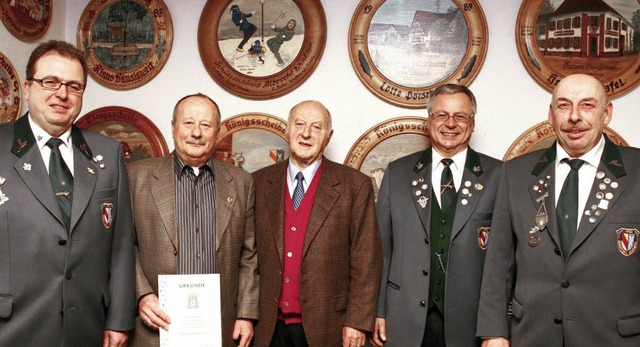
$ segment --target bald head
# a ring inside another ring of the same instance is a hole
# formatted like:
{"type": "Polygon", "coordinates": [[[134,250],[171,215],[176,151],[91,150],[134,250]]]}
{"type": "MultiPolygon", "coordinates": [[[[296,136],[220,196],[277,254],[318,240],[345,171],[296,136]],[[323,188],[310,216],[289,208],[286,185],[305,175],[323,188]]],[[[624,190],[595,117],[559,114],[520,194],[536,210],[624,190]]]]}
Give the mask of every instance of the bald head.
{"type": "Polygon", "coordinates": [[[297,104],[290,110],[288,119],[288,123],[291,124],[292,116],[301,109],[306,108],[313,108],[318,112],[323,114],[326,118],[329,130],[332,130],[332,119],[331,115],[329,111],[321,102],[314,100],[307,100],[301,102],[297,104]]]}
{"type": "Polygon", "coordinates": [[[573,74],[565,77],[560,81],[554,90],[552,96],[552,103],[556,101],[559,95],[562,95],[566,93],[568,89],[575,89],[588,90],[588,93],[600,101],[604,106],[608,101],[608,97],[605,88],[600,81],[591,75],[583,74],[573,74]]]}
{"type": "Polygon", "coordinates": [[[613,107],[606,94],[606,90],[598,79],[585,74],[576,74],[567,76],[560,81],[553,92],[548,119],[556,133],[559,145],[572,157],[577,159],[595,147],[601,139],[605,127],[611,121],[613,107]]]}
{"type": "Polygon", "coordinates": [[[308,100],[295,105],[291,110],[289,115],[287,131],[289,147],[290,147],[290,159],[297,168],[302,170],[310,165],[322,157],[324,149],[328,144],[332,135],[331,115],[327,108],[320,102],[312,100],[308,100]]]}

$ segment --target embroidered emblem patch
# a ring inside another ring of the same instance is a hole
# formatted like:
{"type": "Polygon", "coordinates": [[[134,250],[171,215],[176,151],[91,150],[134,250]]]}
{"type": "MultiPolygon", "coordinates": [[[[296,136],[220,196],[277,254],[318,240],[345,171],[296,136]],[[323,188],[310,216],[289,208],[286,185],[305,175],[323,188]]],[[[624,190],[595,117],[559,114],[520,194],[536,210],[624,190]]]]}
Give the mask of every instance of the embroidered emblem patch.
{"type": "Polygon", "coordinates": [[[103,203],[101,206],[101,211],[103,227],[107,229],[111,227],[113,219],[112,216],[113,204],[111,203],[103,203]]]}
{"type": "Polygon", "coordinates": [[[477,242],[479,246],[482,250],[486,250],[487,249],[490,233],[490,227],[481,227],[477,229],[477,242]]]}
{"type": "Polygon", "coordinates": [[[616,230],[617,238],[617,245],[618,249],[622,255],[626,256],[630,256],[637,250],[638,244],[638,240],[639,230],[630,228],[620,228],[616,230]]]}

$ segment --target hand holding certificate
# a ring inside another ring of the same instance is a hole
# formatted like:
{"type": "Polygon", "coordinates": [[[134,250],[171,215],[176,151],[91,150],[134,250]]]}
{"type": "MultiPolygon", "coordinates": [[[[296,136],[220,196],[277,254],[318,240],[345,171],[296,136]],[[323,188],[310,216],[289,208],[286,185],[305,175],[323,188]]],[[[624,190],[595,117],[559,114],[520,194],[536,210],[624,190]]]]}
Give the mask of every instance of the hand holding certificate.
{"type": "Polygon", "coordinates": [[[183,346],[214,347],[222,345],[221,327],[220,282],[219,274],[205,274],[201,275],[158,275],[158,282],[159,300],[161,308],[170,316],[171,320],[168,331],[160,328],[160,346],[164,347],[177,346],[183,346]]]}

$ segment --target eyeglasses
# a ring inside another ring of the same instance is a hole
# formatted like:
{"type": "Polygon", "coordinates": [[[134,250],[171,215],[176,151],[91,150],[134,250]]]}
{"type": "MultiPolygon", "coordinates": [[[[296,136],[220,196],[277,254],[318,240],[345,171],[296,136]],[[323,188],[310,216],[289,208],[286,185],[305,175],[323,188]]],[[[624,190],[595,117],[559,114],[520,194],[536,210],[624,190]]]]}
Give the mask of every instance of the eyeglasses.
{"type": "Polygon", "coordinates": [[[57,78],[50,77],[46,77],[42,79],[31,78],[30,80],[37,82],[43,87],[43,89],[55,91],[59,90],[62,85],[65,85],[69,93],[78,95],[82,95],[86,86],[76,82],[67,82],[67,83],[59,81],[57,78]]]}
{"type": "Polygon", "coordinates": [[[430,117],[435,121],[440,122],[444,122],[448,121],[449,118],[453,118],[453,120],[457,123],[466,123],[475,116],[473,115],[475,114],[456,113],[452,115],[449,114],[445,112],[440,112],[435,114],[431,113],[430,112],[430,117]]]}

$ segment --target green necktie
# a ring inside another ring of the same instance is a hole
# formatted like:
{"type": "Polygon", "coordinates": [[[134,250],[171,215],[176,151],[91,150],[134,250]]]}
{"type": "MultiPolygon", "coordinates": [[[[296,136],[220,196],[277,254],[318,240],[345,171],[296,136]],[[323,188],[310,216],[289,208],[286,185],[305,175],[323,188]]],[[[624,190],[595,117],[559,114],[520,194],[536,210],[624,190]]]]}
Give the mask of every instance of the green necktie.
{"type": "Polygon", "coordinates": [[[455,185],[454,185],[452,172],[450,168],[450,164],[454,161],[449,158],[445,158],[441,161],[444,166],[441,177],[441,188],[440,192],[441,196],[441,210],[444,211],[448,208],[453,201],[455,196],[455,185]]]}
{"type": "Polygon", "coordinates": [[[70,225],[70,219],[72,207],[73,181],[73,177],[69,169],[62,158],[59,147],[63,140],[52,138],[47,141],[46,145],[51,148],[51,154],[49,160],[49,174],[51,183],[63,216],[64,223],[68,232],[70,225]]]}
{"type": "Polygon", "coordinates": [[[578,202],[578,197],[579,169],[585,162],[579,159],[563,159],[562,161],[567,163],[571,166],[571,170],[564,182],[558,201],[556,210],[557,214],[559,232],[561,240],[561,246],[565,259],[567,258],[573,241],[577,232],[578,202]]]}

